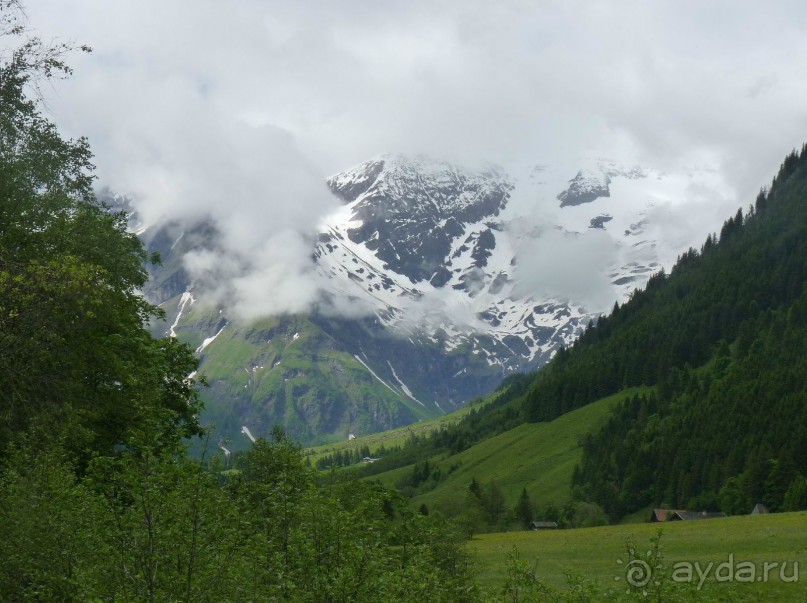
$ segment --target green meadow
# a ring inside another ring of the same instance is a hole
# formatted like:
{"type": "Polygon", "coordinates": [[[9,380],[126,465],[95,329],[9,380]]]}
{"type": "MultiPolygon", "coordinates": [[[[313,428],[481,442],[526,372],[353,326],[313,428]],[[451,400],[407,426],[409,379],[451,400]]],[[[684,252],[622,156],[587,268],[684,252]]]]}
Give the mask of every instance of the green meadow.
{"type": "Polygon", "coordinates": [[[699,575],[706,575],[701,592],[721,600],[807,601],[807,512],[799,512],[705,520],[634,524],[568,530],[528,531],[478,535],[468,545],[477,566],[479,582],[484,587],[498,592],[506,582],[508,554],[516,548],[522,560],[534,565],[538,578],[558,589],[566,587],[566,573],[578,574],[604,588],[626,588],[627,538],[634,542],[639,558],[651,548],[651,540],[661,528],[662,571],[671,581],[674,571],[680,583],[691,571],[693,592],[698,593],[699,575]],[[755,575],[741,571],[743,567],[750,571],[749,563],[754,565],[755,575]],[[779,579],[783,563],[785,582],[779,579]],[[767,580],[764,575],[766,562],[769,566],[767,580]]]}
{"type": "MultiPolygon", "coordinates": [[[[540,507],[549,504],[560,505],[570,500],[572,472],[582,456],[581,439],[599,427],[607,418],[612,408],[620,401],[639,392],[641,388],[633,388],[568,413],[550,422],[522,424],[511,430],[480,442],[457,454],[450,455],[445,453],[429,460],[445,477],[430,490],[413,497],[413,505],[426,504],[429,508],[442,506],[448,501],[461,500],[472,479],[485,483],[495,482],[500,488],[510,508],[514,506],[522,489],[526,488],[531,499],[540,507]]],[[[374,476],[387,486],[394,486],[414,469],[411,465],[374,476]]]]}
{"type": "Polygon", "coordinates": [[[454,412],[435,418],[422,420],[407,426],[372,434],[358,436],[352,440],[346,440],[322,445],[305,449],[304,454],[314,463],[321,458],[335,453],[350,450],[358,450],[365,446],[373,453],[382,446],[389,449],[398,446],[403,446],[409,439],[428,435],[431,431],[441,429],[457,423],[461,420],[475,408],[479,409],[480,405],[466,406],[454,412]]]}
{"type": "MultiPolygon", "coordinates": [[[[579,576],[602,591],[629,589],[626,577],[628,542],[632,542],[639,559],[652,548],[652,540],[661,530],[660,547],[664,564],[655,572],[672,583],[673,574],[692,601],[703,597],[711,601],[807,601],[807,512],[735,517],[700,521],[649,523],[650,509],[629,516],[622,525],[575,529],[478,534],[468,543],[481,587],[492,595],[502,595],[508,575],[508,557],[517,551],[521,561],[533,566],[538,579],[559,590],[567,589],[569,576],[579,576]],[[750,583],[748,571],[751,566],[755,570],[750,583]]],[[[539,509],[548,504],[561,505],[571,500],[570,477],[581,456],[581,439],[604,423],[616,403],[643,390],[635,387],[566,414],[550,422],[526,424],[485,440],[457,454],[442,453],[428,460],[443,473],[440,481],[411,499],[414,507],[442,508],[448,500],[461,501],[472,479],[485,483],[496,481],[511,508],[524,487],[539,509]]],[[[414,435],[420,436],[460,420],[470,409],[466,408],[450,415],[388,432],[306,450],[313,460],[339,450],[366,445],[372,450],[382,445],[389,447],[403,444],[414,435]]],[[[393,487],[413,471],[413,464],[370,477],[393,487]]]]}

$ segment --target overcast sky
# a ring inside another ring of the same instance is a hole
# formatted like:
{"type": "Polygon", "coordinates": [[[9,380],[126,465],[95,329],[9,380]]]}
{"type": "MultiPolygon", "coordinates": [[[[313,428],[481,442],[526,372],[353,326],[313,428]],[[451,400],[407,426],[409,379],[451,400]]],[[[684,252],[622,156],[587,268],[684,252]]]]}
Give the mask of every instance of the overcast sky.
{"type": "Polygon", "coordinates": [[[722,172],[744,206],[751,202],[757,189],[768,182],[786,153],[807,139],[807,3],[802,0],[627,0],[623,1],[415,0],[396,2],[344,0],[275,1],[269,0],[26,0],[30,27],[45,39],[71,40],[94,47],[92,55],[74,57],[75,76],[47,91],[50,115],[68,135],[87,135],[96,154],[99,181],[120,191],[139,194],[148,214],[194,215],[210,212],[233,223],[226,227],[245,248],[310,223],[312,216],[326,212],[334,203],[322,186],[322,178],[383,152],[414,152],[463,161],[558,163],[588,152],[663,169],[706,164],[722,172]]]}

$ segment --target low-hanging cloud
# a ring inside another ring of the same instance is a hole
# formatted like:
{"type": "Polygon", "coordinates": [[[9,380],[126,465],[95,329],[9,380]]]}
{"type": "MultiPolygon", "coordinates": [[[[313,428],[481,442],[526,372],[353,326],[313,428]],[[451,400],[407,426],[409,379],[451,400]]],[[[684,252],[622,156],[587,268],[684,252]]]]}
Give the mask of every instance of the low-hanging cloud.
{"type": "MultiPolygon", "coordinates": [[[[237,317],[248,320],[268,315],[309,310],[318,299],[318,286],[311,255],[318,217],[333,211],[339,205],[325,185],[325,177],[300,150],[292,133],[272,124],[254,124],[218,105],[186,80],[169,76],[143,79],[144,85],[131,95],[123,95],[115,106],[102,109],[122,117],[111,135],[100,136],[99,168],[105,180],[133,197],[141,219],[148,226],[172,221],[181,230],[209,219],[218,233],[214,248],[192,250],[184,259],[196,293],[212,304],[227,302],[237,317]]],[[[111,73],[103,85],[131,91],[133,75],[125,70],[111,73]]],[[[98,91],[89,86],[80,90],[87,102],[98,91]]]]}
{"type": "Polygon", "coordinates": [[[187,117],[166,124],[162,134],[177,142],[172,145],[162,145],[159,162],[142,162],[142,157],[148,157],[146,149],[155,142],[147,138],[133,139],[131,161],[115,181],[134,194],[143,220],[150,225],[169,219],[190,226],[201,220],[212,220],[218,233],[216,250],[193,250],[185,256],[185,264],[194,283],[194,289],[210,303],[227,303],[238,318],[249,320],[273,314],[305,312],[318,300],[318,285],[311,254],[317,216],[333,210],[338,204],[325,185],[323,177],[300,152],[289,133],[270,125],[251,126],[220,115],[220,120],[208,120],[203,128],[187,117]]]}
{"type": "MultiPolygon", "coordinates": [[[[325,176],[387,151],[423,153],[467,163],[524,161],[557,164],[590,151],[619,160],[673,170],[703,162],[719,170],[737,197],[732,204],[746,204],[768,180],[787,151],[800,144],[807,128],[807,80],[801,76],[807,57],[807,4],[799,0],[783,0],[774,12],[767,4],[749,0],[732,3],[701,2],[682,11],[679,2],[630,0],[615,3],[454,0],[438,3],[420,0],[404,3],[248,0],[226,7],[212,0],[76,0],[27,0],[31,24],[45,40],[58,36],[94,46],[93,55],[74,57],[75,77],[59,84],[47,98],[52,117],[69,136],[87,135],[96,153],[99,179],[117,191],[134,194],[146,219],[215,220],[222,235],[219,257],[189,256],[189,269],[212,292],[231,291],[245,317],[310,307],[319,287],[311,270],[309,241],[320,218],[337,204],[323,184],[325,176]]],[[[539,262],[531,274],[520,268],[523,290],[554,285],[569,296],[594,292],[596,281],[583,257],[610,252],[595,234],[579,249],[563,236],[551,232],[523,252],[539,262]]],[[[718,217],[699,213],[702,222],[717,221],[718,217]]]]}
{"type": "Polygon", "coordinates": [[[523,237],[517,252],[518,262],[513,275],[517,284],[515,292],[517,296],[535,295],[539,298],[554,298],[582,305],[588,312],[603,312],[618,296],[608,280],[606,270],[618,262],[619,250],[615,240],[606,232],[597,229],[584,234],[565,232],[556,228],[545,228],[529,237],[523,237]]]}

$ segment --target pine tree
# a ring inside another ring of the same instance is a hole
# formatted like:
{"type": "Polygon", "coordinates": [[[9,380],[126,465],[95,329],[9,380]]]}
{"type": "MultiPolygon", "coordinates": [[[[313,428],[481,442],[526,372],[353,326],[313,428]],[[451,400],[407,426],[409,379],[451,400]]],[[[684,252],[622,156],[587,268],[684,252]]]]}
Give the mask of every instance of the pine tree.
{"type": "Polygon", "coordinates": [[[527,492],[526,488],[523,488],[514,510],[514,514],[523,527],[529,528],[534,518],[533,505],[531,500],[527,492]]]}
{"type": "Polygon", "coordinates": [[[481,487],[478,481],[473,476],[468,488],[468,491],[476,497],[477,499],[482,500],[483,496],[481,487]]]}

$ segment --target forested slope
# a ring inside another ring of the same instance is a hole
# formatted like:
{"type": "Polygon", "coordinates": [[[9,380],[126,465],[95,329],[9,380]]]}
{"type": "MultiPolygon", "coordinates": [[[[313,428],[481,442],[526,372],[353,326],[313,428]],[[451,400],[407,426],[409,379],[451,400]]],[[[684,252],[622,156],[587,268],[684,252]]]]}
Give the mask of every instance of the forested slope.
{"type": "Polygon", "coordinates": [[[656,275],[642,292],[587,331],[571,350],[563,353],[538,376],[523,405],[528,420],[543,420],[622,388],[641,384],[657,385],[653,393],[624,402],[601,432],[586,440],[583,464],[575,475],[578,496],[602,505],[614,519],[650,504],[748,513],[755,502],[765,502],[774,510],[802,509],[807,503],[807,485],[801,474],[807,473],[807,326],[807,149],[788,155],[768,192],[763,191],[745,215],[740,211],[725,223],[718,237],[709,237],[700,251],[688,250],[669,275],[656,275]]]}
{"type": "Polygon", "coordinates": [[[590,327],[568,350],[561,350],[546,367],[534,375],[517,377],[504,384],[491,403],[473,412],[455,427],[444,429],[365,470],[370,474],[427,459],[443,452],[456,453],[484,439],[525,422],[546,421],[630,387],[648,386],[651,392],[622,403],[602,431],[586,438],[583,462],[573,475],[577,499],[600,504],[614,520],[650,504],[721,509],[731,513],[748,512],[755,502],[767,502],[774,510],[804,508],[807,485],[801,475],[807,473],[807,413],[804,408],[807,376],[805,317],[807,312],[807,147],[788,155],[768,190],[763,190],[746,212],[740,210],[725,222],[719,234],[710,235],[700,250],[690,249],[680,257],[670,274],[656,273],[647,286],[590,327]]]}
{"type": "Polygon", "coordinates": [[[708,237],[700,251],[691,249],[681,256],[669,275],[657,274],[625,304],[587,330],[570,350],[560,353],[547,369],[539,372],[525,402],[526,419],[543,420],[629,386],[656,383],[666,378],[673,367],[699,366],[711,357],[718,342],[738,339],[743,351],[754,340],[759,318],[775,310],[788,308],[801,297],[807,274],[805,224],[807,213],[807,190],[805,186],[807,153],[788,155],[767,193],[763,191],[745,214],[740,210],[725,222],[720,234],[708,237]]]}

